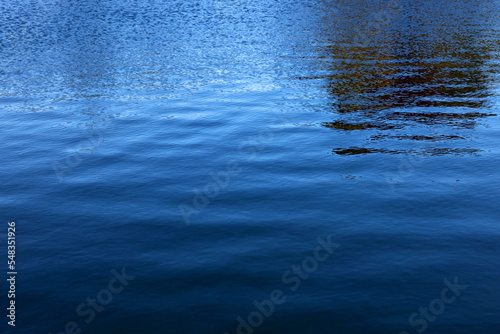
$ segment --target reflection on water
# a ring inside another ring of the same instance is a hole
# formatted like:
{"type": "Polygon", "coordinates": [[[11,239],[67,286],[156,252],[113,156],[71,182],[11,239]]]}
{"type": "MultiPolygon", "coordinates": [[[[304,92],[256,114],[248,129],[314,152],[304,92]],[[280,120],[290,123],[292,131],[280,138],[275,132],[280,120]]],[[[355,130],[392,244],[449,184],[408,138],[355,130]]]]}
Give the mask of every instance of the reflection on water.
{"type": "MultiPolygon", "coordinates": [[[[480,5],[458,1],[420,1],[416,2],[388,1],[376,1],[368,6],[364,1],[336,2],[334,13],[328,5],[324,10],[329,12],[321,22],[325,36],[317,49],[320,54],[319,71],[321,75],[299,78],[304,81],[322,79],[330,98],[330,108],[336,115],[336,120],[320,123],[324,127],[347,131],[370,130],[369,141],[397,139],[410,141],[417,140],[441,141],[451,144],[450,140],[464,139],[464,129],[472,129],[479,125],[481,118],[496,115],[487,109],[492,108],[492,83],[498,68],[492,59],[499,50],[497,39],[499,34],[491,29],[490,4],[480,5]],[[452,130],[452,134],[440,134],[452,130]]],[[[391,149],[388,141],[384,148],[374,149],[364,148],[360,149],[348,148],[333,151],[339,154],[392,153],[407,153],[411,151],[391,149]]],[[[478,149],[436,148],[432,154],[450,154],[478,152],[478,149]]]]}
{"type": "Polygon", "coordinates": [[[358,154],[379,153],[403,154],[420,155],[429,155],[433,156],[440,155],[451,154],[458,155],[466,153],[469,154],[474,154],[481,151],[478,149],[464,149],[442,148],[431,148],[418,151],[416,150],[394,150],[384,149],[364,148],[352,147],[347,149],[334,149],[333,152],[340,155],[354,155],[358,154]]]}

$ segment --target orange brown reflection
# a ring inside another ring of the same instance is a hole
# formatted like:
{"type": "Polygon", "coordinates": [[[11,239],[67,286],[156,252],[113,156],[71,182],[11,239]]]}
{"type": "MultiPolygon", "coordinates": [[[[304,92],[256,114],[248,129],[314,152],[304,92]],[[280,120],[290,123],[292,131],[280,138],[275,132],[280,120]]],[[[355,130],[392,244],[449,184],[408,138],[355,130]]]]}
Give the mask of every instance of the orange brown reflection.
{"type": "Polygon", "coordinates": [[[323,77],[327,82],[326,88],[332,98],[332,104],[338,113],[346,113],[358,111],[373,111],[399,107],[441,107],[482,108],[487,107],[488,85],[489,78],[482,70],[488,58],[486,54],[480,55],[476,53],[461,54],[459,59],[454,61],[443,59],[447,55],[436,52],[430,55],[417,55],[412,58],[406,58],[393,56],[389,57],[377,52],[366,53],[351,49],[341,51],[339,47],[329,46],[327,51],[332,53],[332,58],[343,60],[330,64],[328,70],[333,73],[323,77]],[[366,58],[360,58],[364,53],[366,58]]]}
{"type": "MultiPolygon", "coordinates": [[[[399,10],[384,8],[383,2],[377,1],[378,7],[369,7],[361,1],[355,1],[348,6],[339,4],[338,12],[325,20],[326,27],[321,30],[329,35],[318,49],[322,75],[302,79],[323,79],[325,88],[330,98],[330,105],[336,116],[334,120],[321,123],[321,126],[337,131],[369,132],[366,142],[386,141],[386,145],[393,140],[455,143],[468,137],[463,131],[475,128],[486,117],[495,115],[489,110],[492,94],[491,85],[496,69],[491,60],[491,55],[499,50],[497,37],[482,19],[481,14],[464,3],[464,7],[456,8],[444,6],[438,10],[416,9],[410,6],[411,1],[401,1],[399,10]],[[383,17],[383,23],[373,25],[368,21],[383,17]],[[439,131],[452,133],[440,134],[439,131]]],[[[333,150],[335,154],[349,155],[373,153],[415,153],[410,150],[355,146],[333,150]]],[[[477,154],[478,149],[449,147],[424,149],[419,154],[439,155],[450,154],[477,154]]]]}

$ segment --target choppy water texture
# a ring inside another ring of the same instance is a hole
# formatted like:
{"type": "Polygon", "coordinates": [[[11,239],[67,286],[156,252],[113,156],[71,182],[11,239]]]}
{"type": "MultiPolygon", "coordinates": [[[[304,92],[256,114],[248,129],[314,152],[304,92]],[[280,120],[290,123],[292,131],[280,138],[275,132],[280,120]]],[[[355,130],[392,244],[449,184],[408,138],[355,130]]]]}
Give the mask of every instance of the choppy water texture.
{"type": "Polygon", "coordinates": [[[426,333],[499,333],[499,272],[499,102],[500,2],[491,0],[293,1],[234,0],[141,1],[11,0],[0,4],[0,95],[3,246],[8,221],[17,221],[17,320],[15,330],[2,323],[7,333],[61,333],[72,320],[83,333],[238,333],[239,317],[249,324],[240,326],[239,333],[426,333]],[[260,319],[254,300],[267,300],[274,289],[282,291],[287,301],[273,306],[273,313],[260,319]],[[135,278],[109,301],[108,282],[123,268],[135,278]],[[324,262],[312,260],[320,236],[326,242],[328,236],[340,246],[324,262]],[[87,297],[100,299],[91,320],[87,297]],[[311,273],[294,273],[291,266],[304,264],[311,273]],[[456,279],[466,290],[444,289],[456,279]]]}

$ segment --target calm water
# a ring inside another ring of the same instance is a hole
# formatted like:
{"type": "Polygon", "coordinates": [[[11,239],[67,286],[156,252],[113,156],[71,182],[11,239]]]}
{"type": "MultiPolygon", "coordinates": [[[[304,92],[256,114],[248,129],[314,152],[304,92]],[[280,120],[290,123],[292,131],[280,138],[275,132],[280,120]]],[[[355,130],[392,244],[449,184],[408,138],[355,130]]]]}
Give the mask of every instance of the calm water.
{"type": "MultiPolygon", "coordinates": [[[[169,1],[109,0],[11,0],[0,4],[0,92],[2,204],[2,249],[6,249],[7,221],[17,222],[16,328],[10,327],[3,313],[3,332],[12,333],[296,333],[499,333],[499,321],[500,163],[500,123],[497,116],[500,105],[500,1],[434,0],[352,1],[174,0],[169,1]],[[333,242],[332,255],[317,245],[333,242]],[[130,278],[116,281],[123,267],[130,278]],[[450,289],[456,279],[460,288],[450,289]]],[[[7,284],[3,283],[2,309],[7,308],[7,284]]]]}

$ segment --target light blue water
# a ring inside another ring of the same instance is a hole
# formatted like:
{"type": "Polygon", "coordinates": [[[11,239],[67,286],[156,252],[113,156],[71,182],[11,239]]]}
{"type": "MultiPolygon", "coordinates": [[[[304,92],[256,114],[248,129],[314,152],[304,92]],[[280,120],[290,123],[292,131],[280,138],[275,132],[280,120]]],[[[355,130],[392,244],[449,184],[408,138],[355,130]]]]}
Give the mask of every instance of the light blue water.
{"type": "Polygon", "coordinates": [[[16,221],[17,259],[16,328],[3,324],[6,333],[401,333],[498,333],[499,267],[499,102],[499,1],[432,0],[354,1],[221,1],[58,0],[30,1],[14,0],[0,4],[0,93],[2,205],[2,248],[6,249],[7,221],[16,221]],[[109,282],[123,269],[133,277],[111,295],[109,282]],[[255,305],[273,297],[275,301],[268,316],[255,305]],[[331,254],[317,247],[328,240],[339,245],[331,254]],[[455,279],[464,290],[449,289],[455,279]],[[97,297],[94,309],[88,302],[97,297]]]}

